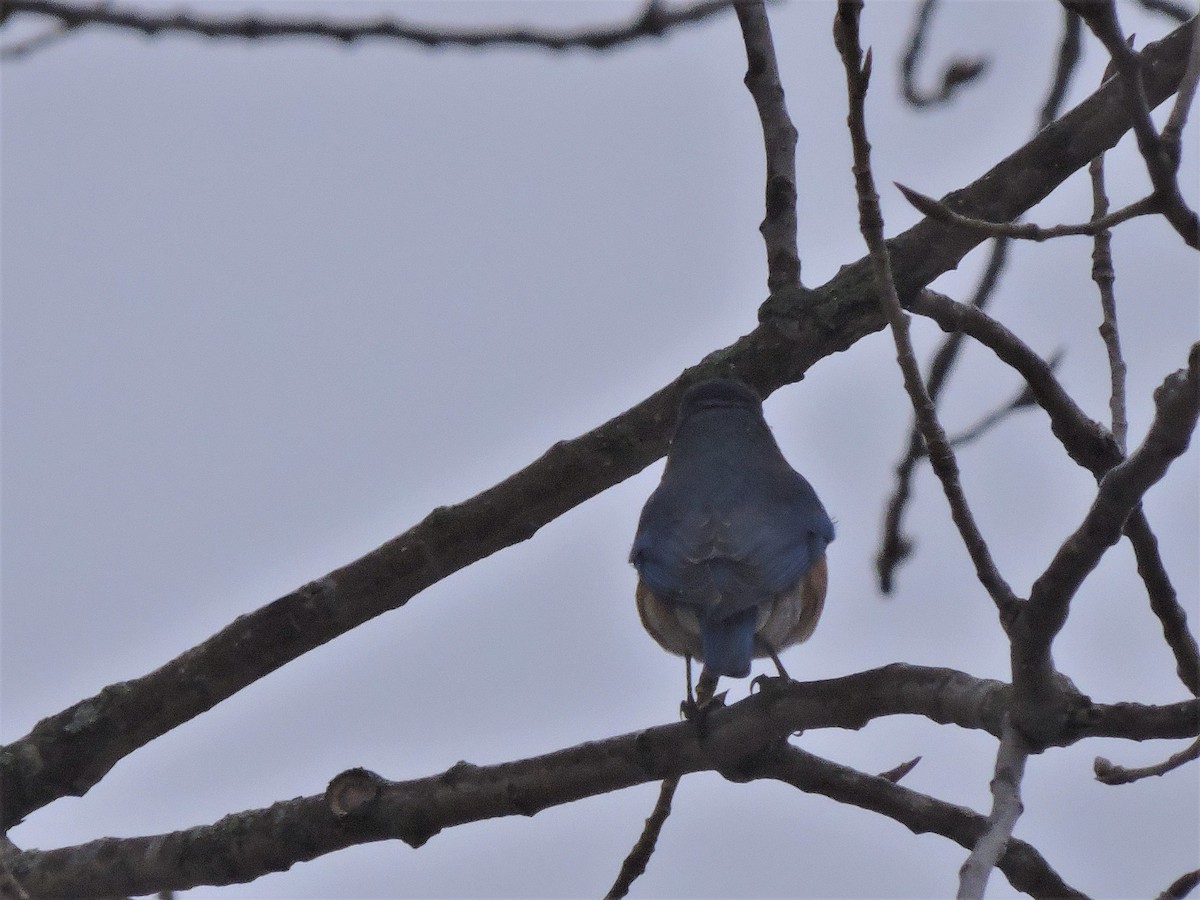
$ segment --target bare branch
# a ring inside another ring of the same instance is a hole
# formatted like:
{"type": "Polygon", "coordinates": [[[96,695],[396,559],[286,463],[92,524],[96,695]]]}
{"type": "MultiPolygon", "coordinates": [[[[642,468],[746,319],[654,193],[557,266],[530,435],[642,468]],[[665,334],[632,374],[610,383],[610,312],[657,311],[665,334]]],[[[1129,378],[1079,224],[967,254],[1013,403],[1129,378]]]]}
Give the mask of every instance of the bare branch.
{"type": "MultiPolygon", "coordinates": [[[[1096,232],[1094,237],[1092,276],[1100,295],[1103,320],[1099,332],[1105,344],[1110,370],[1110,398],[1111,430],[1114,438],[1123,455],[1127,449],[1127,422],[1125,389],[1126,367],[1121,351],[1114,289],[1115,277],[1111,249],[1111,233],[1105,228],[1096,232]]],[[[1093,195],[1093,224],[1102,221],[1106,216],[1108,205],[1104,177],[1104,158],[1101,154],[1089,166],[1093,195]]]]}
{"type": "Polygon", "coordinates": [[[848,121],[851,135],[861,231],[869,249],[877,290],[894,338],[897,358],[931,464],[942,485],[955,523],[974,564],[979,580],[988,591],[1005,621],[1013,614],[1016,597],[998,570],[970,509],[960,483],[957,461],[937,418],[935,408],[922,379],[909,336],[908,319],[901,306],[892,272],[891,261],[883,236],[883,222],[870,165],[870,147],[866,131],[864,103],[869,81],[871,62],[869,52],[864,60],[858,37],[858,18],[862,5],[861,0],[846,0],[839,3],[835,26],[835,39],[846,70],[850,109],[848,121]]]}
{"type": "MultiPolygon", "coordinates": [[[[766,776],[760,764],[795,731],[831,727],[859,729],[876,717],[899,714],[920,715],[939,723],[985,730],[999,738],[1012,692],[1008,685],[950,670],[896,664],[841,678],[808,683],[792,682],[711,712],[702,731],[692,722],[677,722],[505,764],[479,767],[462,761],[438,776],[396,783],[363,769],[351,769],[332,779],[326,792],[228,816],[216,823],[162,835],[120,839],[108,838],[69,848],[18,853],[8,860],[13,873],[33,896],[126,895],[212,884],[241,883],[351,845],[396,838],[417,847],[445,828],[489,818],[534,814],[552,806],[707,769],[738,780],[766,776]]],[[[1065,742],[1091,737],[1142,739],[1193,737],[1200,731],[1200,700],[1158,707],[1129,704],[1085,706],[1065,742]]],[[[953,810],[877,777],[857,776],[888,788],[873,791],[889,809],[877,809],[918,831],[933,831],[969,846],[983,832],[983,817],[960,818],[953,810]]],[[[999,865],[1012,879],[1013,852],[1023,844],[1013,841],[999,865]]],[[[837,785],[825,778],[814,790],[838,798],[837,785]]],[[[878,808],[860,799],[846,800],[868,809],[878,808]]]]}
{"type": "MultiPolygon", "coordinates": [[[[880,590],[885,594],[891,593],[895,569],[911,554],[912,540],[903,533],[903,517],[911,490],[911,478],[917,461],[924,453],[924,446],[915,420],[909,430],[909,441],[905,455],[896,468],[897,484],[886,510],[881,545],[876,561],[880,590]]],[[[1055,77],[1040,111],[1035,134],[1051,123],[1058,115],[1079,60],[1081,47],[1081,20],[1074,14],[1064,9],[1064,29],[1057,58],[1055,77]]],[[[1008,238],[995,238],[990,256],[970,301],[972,305],[982,309],[987,308],[1007,259],[1008,238]]],[[[930,363],[927,388],[931,397],[936,403],[948,378],[961,346],[961,336],[952,332],[935,353],[930,363]]]]}
{"type": "Polygon", "coordinates": [[[1161,139],[1150,116],[1151,107],[1143,86],[1142,57],[1129,46],[1119,25],[1114,0],[1060,0],[1064,7],[1079,14],[1109,52],[1124,87],[1123,93],[1139,149],[1145,163],[1161,213],[1189,246],[1200,250],[1200,220],[1181,195],[1176,175],[1180,157],[1161,139]]]}
{"type": "Polygon", "coordinates": [[[1180,158],[1182,134],[1200,81],[1200,42],[1195,35],[1200,32],[1200,18],[1193,18],[1191,24],[1194,31],[1188,66],[1177,93],[1175,103],[1162,132],[1161,137],[1169,155],[1176,159],[1180,158]]]}
{"type": "Polygon", "coordinates": [[[625,24],[560,32],[518,28],[500,29],[452,29],[418,25],[395,19],[382,19],[338,22],[319,19],[276,19],[260,17],[226,17],[115,6],[105,1],[84,6],[52,0],[5,0],[6,14],[27,13],[56,18],[64,28],[71,31],[90,26],[109,26],[153,36],[172,32],[187,33],[210,38],[238,38],[250,40],[286,37],[315,37],[350,43],[366,38],[380,38],[411,43],[430,48],[449,47],[523,46],[559,51],[577,48],[606,50],[638,40],[660,36],[679,25],[703,21],[733,6],[732,0],[703,0],[675,8],[666,8],[660,0],[651,0],[633,20],[625,24]]]}
{"type": "Polygon", "coordinates": [[[126,895],[205,884],[241,883],[348,846],[383,839],[399,839],[417,847],[444,828],[497,816],[532,815],[547,807],[704,769],[735,774],[766,748],[801,728],[860,727],[879,714],[916,714],[998,733],[1009,695],[1008,686],[950,670],[893,665],[841,679],[804,684],[792,682],[776,691],[761,692],[706,717],[703,733],[691,722],[677,722],[504,765],[477,767],[464,762],[437,776],[397,784],[358,768],[333,778],[325,795],[305,797],[230,816],[214,824],[159,836],[94,841],[74,848],[20,853],[10,861],[15,876],[36,896],[126,895]]]}
{"type": "Polygon", "coordinates": [[[680,780],[678,776],[672,776],[663,780],[658,798],[650,816],[646,819],[643,831],[624,861],[616,880],[606,895],[606,900],[617,900],[626,896],[634,881],[643,874],[648,863],[655,850],[657,841],[663,826],[671,811],[672,801],[680,780]]]}
{"type": "Polygon", "coordinates": [[[1058,114],[1069,88],[1071,79],[1078,66],[1082,48],[1082,22],[1078,15],[1064,8],[1064,17],[1063,32],[1057,56],[1056,69],[1051,87],[1040,111],[1038,119],[1038,130],[1051,122],[1058,114]]]}
{"type": "MultiPolygon", "coordinates": [[[[901,787],[882,777],[874,777],[817,757],[785,743],[762,759],[754,771],[755,776],[773,778],[810,793],[818,794],[890,817],[917,834],[936,833],[970,849],[985,831],[986,819],[974,811],[901,787]]],[[[1083,894],[1067,885],[1031,844],[1015,839],[1010,841],[997,864],[1015,888],[1038,898],[1085,898],[1083,894]]]]}
{"type": "Polygon", "coordinates": [[[1146,519],[1144,512],[1139,508],[1130,517],[1125,527],[1125,532],[1134,548],[1138,572],[1146,587],[1151,609],[1160,621],[1165,641],[1171,649],[1176,659],[1177,674],[1193,695],[1200,695],[1200,649],[1195,638],[1188,629],[1186,613],[1179,601],[1159,553],[1157,540],[1146,519]]]}
{"type": "MultiPolygon", "coordinates": [[[[1025,379],[1036,401],[1050,416],[1051,429],[1071,458],[1099,479],[1124,458],[1110,432],[1088,417],[1065,392],[1055,378],[1052,367],[1005,327],[978,308],[958,303],[938,293],[927,290],[918,295],[909,306],[912,311],[931,318],[952,335],[968,335],[993,351],[1001,361],[1017,370],[1025,379]]],[[[1133,511],[1125,525],[1125,532],[1134,549],[1139,573],[1145,583],[1151,607],[1161,621],[1165,639],[1175,656],[1179,677],[1193,694],[1200,694],[1200,649],[1188,629],[1186,616],[1163,565],[1155,537],[1140,507],[1133,511]]]]}
{"type": "Polygon", "coordinates": [[[1141,216],[1150,215],[1161,211],[1159,201],[1153,196],[1141,199],[1117,211],[1084,223],[1043,227],[1032,223],[1010,222],[993,222],[975,219],[957,214],[938,201],[898,183],[894,183],[906,200],[923,214],[939,221],[960,227],[979,230],[992,237],[1004,237],[1028,240],[1039,242],[1065,236],[1094,236],[1122,222],[1141,216]]]}
{"type": "MultiPolygon", "coordinates": [[[[909,441],[904,457],[896,466],[896,487],[886,509],[880,550],[875,561],[881,593],[891,593],[895,570],[912,552],[912,541],[903,531],[903,517],[911,491],[912,477],[916,464],[927,455],[916,421],[910,426],[909,441]]],[[[962,343],[963,335],[958,332],[951,332],[932,357],[926,384],[930,397],[936,402],[948,380],[962,343]]],[[[970,301],[972,306],[982,309],[989,303],[1007,259],[1008,239],[1001,238],[994,240],[988,262],[970,301]]]]}
{"type": "Polygon", "coordinates": [[[1200,740],[1197,740],[1183,750],[1173,755],[1161,763],[1141,768],[1127,768],[1114,764],[1106,758],[1098,757],[1094,760],[1093,768],[1097,780],[1109,785],[1128,784],[1147,777],[1163,775],[1180,767],[1189,762],[1200,758],[1200,740]]]}
{"type": "Polygon", "coordinates": [[[744,41],[748,66],[744,81],[755,102],[762,128],[766,155],[765,217],[759,228],[767,249],[769,292],[797,288],[801,282],[801,267],[797,244],[797,194],[795,164],[797,131],[788,114],[765,5],[761,0],[736,4],[736,10],[744,41]]]}
{"type": "Polygon", "coordinates": [[[1157,900],[1183,900],[1200,882],[1200,870],[1195,870],[1180,877],[1162,893],[1158,896],[1157,900]]]}
{"type": "Polygon", "coordinates": [[[1011,629],[1015,723],[1036,746],[1043,745],[1063,726],[1050,646],[1065,623],[1073,596],[1108,548],[1118,541],[1129,515],[1138,507],[1145,492],[1163,476],[1171,463],[1186,450],[1200,413],[1200,343],[1189,354],[1188,367],[1169,376],[1155,393],[1156,416],[1140,448],[1102,477],[1095,501],[1077,530],[1068,537],[1033,587],[1011,629]]]}
{"type": "MultiPolygon", "coordinates": [[[[297,657],[384,612],[403,606],[412,596],[450,574],[509,545],[530,538],[541,526],[605,489],[637,473],[664,453],[680,392],[696,378],[735,374],[765,395],[799,378],[816,362],[884,326],[868,260],[848,265],[819,290],[820,304],[795,302],[794,296],[774,295],[760,308],[761,325],[620,416],[573,440],[560,442],[532,464],[468,501],[436,510],[417,525],[358,560],[245,616],[153,673],[112,687],[40,722],[31,733],[0,750],[0,794],[4,799],[0,827],[9,827],[56,798],[85,794],[118,760],[297,657]]],[[[1040,201],[1068,176],[1119,140],[1129,123],[1115,86],[1106,86],[946,202],[954,209],[989,218],[1011,218],[1040,201]]],[[[908,297],[953,268],[982,238],[927,219],[887,242],[896,277],[908,297]]],[[[1170,95],[1186,67],[1187,34],[1178,31],[1144,50],[1148,92],[1156,103],[1170,95]]]]}
{"type": "Polygon", "coordinates": [[[957,896],[960,900],[982,900],[991,871],[999,862],[1009,845],[1016,822],[1023,811],[1020,790],[1029,748],[1020,733],[1006,716],[1003,732],[997,753],[994,776],[991,783],[993,806],[987,820],[986,826],[960,870],[960,881],[957,896]]]}
{"type": "Polygon", "coordinates": [[[959,88],[980,77],[987,70],[988,62],[987,57],[959,57],[951,59],[944,68],[939,89],[935,92],[922,92],[916,85],[916,70],[924,47],[926,36],[931,27],[933,13],[937,5],[937,0],[924,0],[918,10],[901,67],[902,93],[907,102],[918,108],[943,104],[950,101],[959,88]]]}

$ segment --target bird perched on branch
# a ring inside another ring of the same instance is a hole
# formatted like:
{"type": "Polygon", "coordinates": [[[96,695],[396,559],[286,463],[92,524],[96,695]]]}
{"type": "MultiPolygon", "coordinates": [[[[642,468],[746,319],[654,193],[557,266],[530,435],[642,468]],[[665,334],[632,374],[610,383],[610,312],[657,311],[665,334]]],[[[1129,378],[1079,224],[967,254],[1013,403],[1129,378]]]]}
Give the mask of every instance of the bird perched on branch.
{"type": "Polygon", "coordinates": [[[743,382],[718,378],[694,385],[683,395],[662,481],[643,507],[630,559],[639,574],[636,604],[645,630],[667,651],[686,658],[688,675],[687,709],[694,712],[711,704],[719,676],[747,677],[752,658],[772,657],[782,677],[787,677],[777,653],[810,637],[823,608],[827,584],[826,547],[834,538],[834,526],[809,482],[786,462],[763,416],[760,397],[743,382]],[[692,700],[691,661],[694,657],[705,664],[692,700]]]}

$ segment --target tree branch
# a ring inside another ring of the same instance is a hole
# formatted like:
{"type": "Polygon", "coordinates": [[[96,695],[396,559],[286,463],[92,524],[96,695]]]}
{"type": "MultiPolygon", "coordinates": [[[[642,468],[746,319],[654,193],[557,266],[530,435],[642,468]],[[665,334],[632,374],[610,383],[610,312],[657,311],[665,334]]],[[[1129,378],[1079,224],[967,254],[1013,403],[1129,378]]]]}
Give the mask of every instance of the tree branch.
{"type": "MultiPolygon", "coordinates": [[[[526,539],[562,513],[641,470],[664,453],[681,390],[696,379],[717,374],[735,374],[765,395],[800,378],[810,366],[884,326],[867,261],[846,266],[819,291],[821,303],[797,303],[792,296],[774,295],[760,309],[761,326],[732,345],[719,351],[622,415],[573,440],[558,443],[530,465],[472,499],[433,511],[424,520],[365,556],[237,620],[212,637],[148,675],[110,687],[39,723],[30,734],[0,750],[0,794],[4,828],[59,797],[84,795],[122,757],[208,709],[287,662],[382,613],[402,606],[415,594],[444,577],[507,546],[526,539]]],[[[947,201],[951,208],[983,217],[1010,218],[1041,200],[1072,173],[1118,141],[1129,125],[1117,88],[1110,83],[969,186],[953,193],[947,201]]],[[[981,238],[927,219],[887,242],[899,288],[908,297],[954,266],[981,238]]],[[[1157,104],[1172,93],[1186,66],[1187,34],[1178,31],[1143,51],[1148,97],[1157,104]]]]}
{"type": "Polygon", "coordinates": [[[1195,870],[1180,877],[1158,896],[1158,900],[1181,900],[1190,894],[1193,889],[1200,884],[1200,870],[1195,870]]]}
{"type": "Polygon", "coordinates": [[[982,900],[991,871],[997,865],[1007,849],[1017,820],[1023,811],[1020,790],[1029,749],[1020,733],[1006,716],[1002,737],[998,748],[994,774],[991,784],[993,807],[987,819],[985,828],[973,845],[970,853],[960,870],[960,881],[957,896],[960,900],[982,900]]]}
{"type": "Polygon", "coordinates": [[[1124,88],[1123,94],[1131,119],[1139,150],[1144,160],[1162,214],[1189,246],[1200,250],[1200,218],[1187,205],[1180,192],[1176,175],[1179,162],[1177,147],[1171,148],[1159,135],[1150,116],[1152,104],[1148,102],[1143,83],[1141,56],[1130,47],[1119,25],[1114,0],[1059,0],[1065,8],[1078,14],[1108,50],[1124,88]]]}
{"type": "Polygon", "coordinates": [[[1115,764],[1103,757],[1097,757],[1093,764],[1093,770],[1097,780],[1109,785],[1116,785],[1132,783],[1147,777],[1161,776],[1199,758],[1200,758],[1200,740],[1197,740],[1184,749],[1160,763],[1151,766],[1139,768],[1126,768],[1115,764]]]}
{"type": "Polygon", "coordinates": [[[981,76],[987,70],[988,62],[987,57],[957,57],[950,60],[943,69],[938,91],[924,92],[916,86],[916,70],[924,47],[926,35],[930,29],[937,0],[924,0],[917,12],[913,28],[901,65],[902,94],[909,104],[918,108],[948,103],[961,87],[981,76]]]}
{"type": "MultiPolygon", "coordinates": [[[[1049,414],[1052,433],[1057,437],[1072,460],[1090,471],[1098,479],[1125,458],[1111,433],[1086,415],[1065,392],[1055,378],[1052,367],[1004,326],[975,307],[958,303],[943,295],[927,290],[915,297],[908,307],[914,312],[930,317],[944,330],[954,335],[968,335],[993,351],[1001,361],[1014,368],[1024,377],[1035,400],[1049,414]]],[[[1130,514],[1123,530],[1134,548],[1139,573],[1146,587],[1152,610],[1160,620],[1165,638],[1175,657],[1179,677],[1193,694],[1200,694],[1200,648],[1188,629],[1186,614],[1179,602],[1159,554],[1156,539],[1140,507],[1130,514]]]]}
{"type": "MultiPolygon", "coordinates": [[[[17,853],[8,860],[12,873],[32,896],[138,895],[205,884],[242,883],[352,845],[395,838],[417,848],[443,829],[488,818],[534,814],[546,808],[640,784],[709,769],[738,780],[755,777],[759,759],[796,731],[832,727],[856,729],[883,715],[920,715],[936,722],[1000,734],[1011,694],[1009,685],[948,669],[895,664],[841,678],[807,683],[791,682],[709,713],[701,730],[692,722],[680,722],[580,745],[522,761],[482,767],[461,762],[437,776],[397,783],[362,769],[351,769],[333,778],[324,794],[304,797],[225,817],[216,823],[162,835],[94,841],[74,847],[17,853]]],[[[1065,743],[1088,737],[1123,737],[1135,740],[1190,737],[1200,733],[1200,700],[1160,707],[1126,704],[1088,706],[1065,743]]],[[[981,833],[983,818],[970,814],[979,821],[973,832],[956,825],[952,839],[981,833]]]]}
{"type": "Polygon", "coordinates": [[[865,121],[865,102],[871,67],[870,52],[864,60],[859,43],[858,22],[863,0],[845,0],[839,3],[834,29],[835,39],[845,67],[850,108],[848,120],[852,143],[861,232],[868,247],[877,290],[894,339],[897,359],[930,462],[943,488],[954,521],[975,567],[978,579],[988,592],[999,610],[1002,622],[1006,623],[1015,610],[1016,597],[996,566],[962,489],[956,457],[937,418],[935,407],[922,379],[909,335],[908,318],[902,308],[897,292],[889,253],[883,237],[883,221],[870,163],[870,150],[865,121]]]}
{"type": "MultiPolygon", "coordinates": [[[[895,570],[912,552],[912,541],[903,532],[903,517],[911,491],[911,480],[916,463],[924,454],[924,447],[915,420],[909,430],[909,439],[906,453],[896,468],[896,487],[886,509],[882,539],[876,562],[880,590],[887,595],[892,589],[895,570]]],[[[1064,29],[1057,57],[1055,76],[1039,113],[1035,134],[1047,126],[1058,116],[1080,57],[1082,25],[1079,16],[1064,10],[1064,29]]],[[[989,304],[1007,260],[1008,238],[998,237],[994,241],[990,255],[970,300],[972,305],[984,310],[989,304]]],[[[948,379],[961,347],[961,336],[952,332],[935,353],[930,363],[927,387],[931,397],[936,403],[948,379]]]]}
{"type": "Polygon", "coordinates": [[[734,0],[703,0],[677,7],[665,7],[661,0],[651,0],[635,18],[626,24],[560,32],[519,28],[475,29],[453,29],[418,25],[395,19],[383,19],[339,22],[319,19],[275,19],[259,17],[222,17],[178,11],[166,12],[118,6],[105,2],[85,6],[50,0],[4,0],[5,17],[18,13],[34,14],[55,18],[68,32],[91,26],[108,26],[155,36],[165,32],[187,33],[210,38],[238,38],[252,40],[286,37],[315,37],[350,43],[367,38],[391,39],[430,48],[455,47],[523,46],[558,51],[579,48],[606,50],[645,38],[658,37],[680,25],[702,21],[728,9],[734,0]]]}
{"type": "MultiPolygon", "coordinates": [[[[783,781],[809,793],[815,793],[890,817],[917,834],[936,833],[970,849],[986,831],[986,819],[974,811],[907,789],[880,777],[874,777],[817,757],[790,745],[783,745],[757,767],[757,775],[783,781]]],[[[1038,898],[1074,898],[1084,900],[1085,895],[1065,883],[1034,847],[1023,841],[1010,840],[996,864],[1015,888],[1038,898]]]]}
{"type": "Polygon", "coordinates": [[[646,819],[642,832],[624,861],[613,885],[605,896],[605,900],[618,900],[626,896],[634,881],[643,874],[647,865],[655,850],[658,838],[665,823],[671,812],[673,799],[680,780],[679,776],[672,776],[663,780],[655,806],[650,816],[646,819]]]}
{"type": "Polygon", "coordinates": [[[765,4],[760,0],[738,3],[735,7],[743,35],[748,65],[744,83],[754,99],[762,127],[766,156],[765,217],[759,228],[766,245],[768,264],[768,288],[770,292],[798,287],[801,283],[797,239],[797,193],[795,167],[797,131],[788,114],[765,4]]]}
{"type": "MultiPolygon", "coordinates": [[[[1105,227],[1095,233],[1093,243],[1093,263],[1091,273],[1100,295],[1102,316],[1099,332],[1105,345],[1110,371],[1110,398],[1111,432],[1123,455],[1127,450],[1126,367],[1121,351],[1114,286],[1115,272],[1111,250],[1111,232],[1105,227]]],[[[1093,197],[1093,223],[1105,220],[1109,205],[1105,187],[1104,156],[1099,155],[1089,166],[1093,197]]]]}
{"type": "Polygon", "coordinates": [[[1072,597],[1106,551],[1119,539],[1129,515],[1138,507],[1145,492],[1164,475],[1170,464],[1186,450],[1200,414],[1200,344],[1195,344],[1189,355],[1188,368],[1170,375],[1155,393],[1156,416],[1141,447],[1103,476],[1095,501],[1077,530],[1068,537],[1033,587],[1011,630],[1015,723],[1036,746],[1044,745],[1062,725],[1050,646],[1066,621],[1072,597]]]}

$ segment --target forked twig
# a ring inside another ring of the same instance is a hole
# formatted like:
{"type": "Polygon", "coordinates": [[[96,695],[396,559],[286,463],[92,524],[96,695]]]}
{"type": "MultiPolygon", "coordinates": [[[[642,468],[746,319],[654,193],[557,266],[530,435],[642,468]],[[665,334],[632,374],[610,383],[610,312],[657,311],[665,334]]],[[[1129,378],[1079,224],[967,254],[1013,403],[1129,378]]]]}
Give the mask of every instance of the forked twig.
{"type": "Polygon", "coordinates": [[[956,459],[937,417],[933,403],[922,379],[909,336],[908,318],[901,306],[893,278],[889,253],[883,237],[883,222],[870,164],[870,146],[866,131],[864,103],[871,70],[870,52],[863,56],[858,37],[858,17],[862,7],[862,0],[845,0],[839,3],[834,29],[835,39],[846,73],[850,110],[848,118],[854,158],[854,172],[859,209],[860,229],[869,250],[876,288],[895,343],[898,362],[932,466],[942,485],[950,506],[951,514],[975,566],[978,578],[990,594],[1005,623],[1015,611],[1017,599],[997,568],[962,491],[956,459]]]}

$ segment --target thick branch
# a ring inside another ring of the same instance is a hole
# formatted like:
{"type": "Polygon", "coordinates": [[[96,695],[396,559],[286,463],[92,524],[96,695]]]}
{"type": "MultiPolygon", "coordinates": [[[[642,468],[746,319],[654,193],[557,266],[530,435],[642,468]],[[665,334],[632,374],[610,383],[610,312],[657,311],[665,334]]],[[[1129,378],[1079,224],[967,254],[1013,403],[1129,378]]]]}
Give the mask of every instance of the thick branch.
{"type": "MultiPolygon", "coordinates": [[[[791,682],[709,713],[702,730],[692,722],[672,723],[507,764],[479,767],[462,761],[438,776],[397,783],[357,768],[333,778],[327,792],[229,816],[216,823],[164,835],[95,841],[75,847],[19,853],[9,860],[14,876],[35,896],[104,896],[149,893],[204,884],[242,883],[348,846],[386,839],[400,839],[417,848],[444,828],[489,818],[534,814],[546,808],[640,784],[709,769],[740,780],[753,776],[760,755],[798,730],[832,727],[856,729],[881,716],[907,714],[999,735],[1010,696],[1008,685],[951,670],[895,664],[841,678],[808,683],[791,682]]],[[[1200,701],[1159,707],[1124,704],[1086,708],[1070,740],[1099,736],[1141,739],[1191,737],[1200,732],[1200,701]]]]}
{"type": "Polygon", "coordinates": [[[1164,475],[1170,464],[1186,450],[1200,414],[1200,343],[1192,347],[1188,367],[1169,376],[1155,393],[1156,416],[1141,447],[1103,476],[1096,499],[1078,529],[1068,537],[1040,577],[1034,583],[1029,597],[1011,630],[1016,723],[1038,745],[1055,732],[1055,694],[1051,645],[1065,623],[1073,596],[1107,549],[1117,542],[1131,513],[1137,509],[1145,492],[1164,475]]]}
{"type": "MultiPolygon", "coordinates": [[[[818,794],[890,817],[917,834],[936,833],[970,849],[986,830],[986,819],[972,810],[942,801],[895,784],[881,777],[873,777],[815,756],[790,745],[783,745],[757,768],[757,774],[790,784],[804,791],[818,794]]],[[[1083,894],[1066,884],[1034,847],[1023,841],[1010,839],[997,864],[1015,888],[1038,898],[1085,898],[1083,894]]]]}
{"type": "MultiPolygon", "coordinates": [[[[3,799],[3,827],[10,827],[30,812],[64,795],[82,795],[125,755],[211,707],[289,661],[383,612],[402,606],[418,592],[459,569],[533,535],[540,527],[592,496],[640,471],[664,453],[680,390],[694,379],[718,373],[735,374],[765,394],[799,379],[817,360],[843,349],[884,325],[866,260],[845,267],[818,292],[820,303],[798,302],[790,295],[773,296],[760,311],[763,324],[620,416],[574,440],[561,442],[526,468],[468,501],[434,511],[416,526],[358,560],[247,615],[151,674],[113,686],[39,723],[31,733],[0,751],[0,795],[3,799]]],[[[1116,88],[1109,84],[976,181],[945,199],[951,208],[983,218],[1012,218],[1037,203],[1072,173],[1118,141],[1129,125],[1116,88]]],[[[980,238],[926,219],[888,242],[897,284],[907,297],[956,265],[980,238]]],[[[1179,30],[1143,52],[1147,95],[1157,104],[1173,91],[1186,66],[1187,34],[1179,30]]]]}

